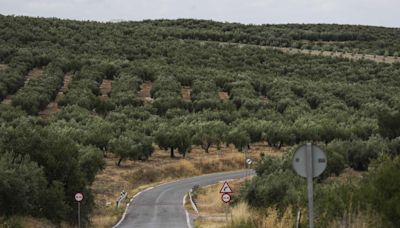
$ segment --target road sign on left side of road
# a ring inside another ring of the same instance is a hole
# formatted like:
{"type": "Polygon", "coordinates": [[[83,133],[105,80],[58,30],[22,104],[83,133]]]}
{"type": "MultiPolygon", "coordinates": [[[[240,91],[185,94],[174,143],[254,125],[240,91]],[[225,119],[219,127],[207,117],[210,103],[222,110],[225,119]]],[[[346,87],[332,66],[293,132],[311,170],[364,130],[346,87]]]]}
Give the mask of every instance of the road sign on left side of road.
{"type": "Polygon", "coordinates": [[[75,194],[75,200],[78,202],[82,201],[84,197],[83,194],[84,193],[79,192],[75,194]]]}
{"type": "Polygon", "coordinates": [[[227,193],[223,193],[225,194],[222,194],[221,198],[224,203],[229,203],[231,200],[231,196],[227,193]]]}
{"type": "Polygon", "coordinates": [[[233,191],[231,187],[229,185],[227,181],[225,181],[221,189],[220,188],[220,193],[233,193],[233,191]]]}
{"type": "Polygon", "coordinates": [[[253,163],[252,159],[248,158],[247,160],[246,158],[246,162],[249,166],[250,165],[253,163]]]}

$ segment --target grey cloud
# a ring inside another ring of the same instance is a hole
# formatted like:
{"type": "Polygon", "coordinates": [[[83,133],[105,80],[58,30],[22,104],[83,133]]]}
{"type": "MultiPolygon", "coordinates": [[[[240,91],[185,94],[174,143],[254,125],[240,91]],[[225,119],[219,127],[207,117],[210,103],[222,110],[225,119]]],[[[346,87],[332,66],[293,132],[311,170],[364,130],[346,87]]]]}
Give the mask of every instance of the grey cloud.
{"type": "Polygon", "coordinates": [[[182,0],[0,0],[0,13],[7,15],[11,14],[20,15],[51,17],[57,17],[82,20],[95,20],[106,21],[114,19],[135,20],[167,18],[167,19],[184,18],[212,19],[219,21],[226,21],[257,24],[270,23],[333,23],[374,25],[394,27],[400,27],[400,15],[397,11],[400,7],[400,1],[393,0],[279,0],[182,0]]]}

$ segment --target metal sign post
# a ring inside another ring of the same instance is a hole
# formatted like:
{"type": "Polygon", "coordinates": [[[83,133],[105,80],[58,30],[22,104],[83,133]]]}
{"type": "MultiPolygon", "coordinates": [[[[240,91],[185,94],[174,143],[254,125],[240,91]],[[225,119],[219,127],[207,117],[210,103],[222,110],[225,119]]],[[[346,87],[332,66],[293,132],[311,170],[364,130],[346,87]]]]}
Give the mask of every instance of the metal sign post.
{"type": "Polygon", "coordinates": [[[82,227],[80,225],[80,202],[78,202],[78,228],[82,227]]]}
{"type": "Polygon", "coordinates": [[[242,148],[244,155],[244,167],[246,170],[247,166],[246,160],[247,158],[247,147],[243,147],[243,150],[242,148]]]}
{"type": "Polygon", "coordinates": [[[82,193],[80,192],[79,192],[75,194],[75,200],[77,201],[78,205],[78,228],[82,227],[80,225],[80,203],[83,199],[84,198],[82,193]]]}
{"type": "Polygon", "coordinates": [[[292,165],[297,174],[303,177],[307,177],[307,185],[308,207],[309,227],[314,228],[314,215],[313,192],[313,178],[318,176],[322,174],[322,172],[326,169],[327,163],[327,158],[324,152],[317,146],[310,144],[312,143],[308,143],[298,148],[293,157],[292,165]]]}
{"type": "Polygon", "coordinates": [[[221,195],[221,199],[225,204],[224,211],[225,213],[226,223],[228,223],[228,213],[229,209],[228,204],[229,204],[231,200],[231,195],[229,194],[233,193],[233,191],[231,187],[229,185],[227,181],[226,180],[223,184],[223,185],[220,190],[221,195]]]}
{"type": "Polygon", "coordinates": [[[310,228],[314,228],[314,213],[313,194],[313,164],[312,159],[313,161],[312,147],[310,143],[306,143],[306,162],[307,178],[308,206],[309,222],[309,226],[310,228]]]}
{"type": "Polygon", "coordinates": [[[127,197],[127,192],[123,190],[120,194],[120,195],[117,201],[116,202],[116,207],[119,208],[119,206],[123,200],[127,197]]]}
{"type": "Polygon", "coordinates": [[[251,170],[250,169],[253,162],[252,159],[248,158],[247,157],[246,162],[248,166],[246,172],[246,176],[250,176],[251,172],[251,170]]]}

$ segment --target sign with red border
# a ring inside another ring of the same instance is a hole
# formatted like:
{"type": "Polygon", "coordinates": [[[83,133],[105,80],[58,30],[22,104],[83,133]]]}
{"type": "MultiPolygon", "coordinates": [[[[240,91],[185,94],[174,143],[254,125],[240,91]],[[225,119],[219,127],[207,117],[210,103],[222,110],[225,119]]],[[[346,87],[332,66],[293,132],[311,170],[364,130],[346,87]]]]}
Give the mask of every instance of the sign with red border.
{"type": "Polygon", "coordinates": [[[221,198],[224,203],[229,203],[231,200],[231,196],[227,193],[223,193],[225,194],[222,194],[221,198]]]}
{"type": "Polygon", "coordinates": [[[220,193],[233,193],[233,191],[231,187],[229,186],[228,182],[225,181],[221,189],[220,188],[220,193]]]}
{"type": "Polygon", "coordinates": [[[79,192],[75,194],[75,199],[77,202],[81,202],[83,199],[84,198],[83,193],[79,192]]]}

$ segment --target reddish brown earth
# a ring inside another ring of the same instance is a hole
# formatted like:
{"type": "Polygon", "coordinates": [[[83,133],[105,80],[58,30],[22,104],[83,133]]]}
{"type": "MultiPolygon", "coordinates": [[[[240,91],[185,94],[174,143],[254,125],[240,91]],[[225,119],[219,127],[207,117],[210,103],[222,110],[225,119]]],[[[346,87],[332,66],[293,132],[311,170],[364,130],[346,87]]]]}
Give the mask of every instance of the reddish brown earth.
{"type": "Polygon", "coordinates": [[[183,100],[190,101],[191,99],[191,88],[188,86],[183,86],[181,90],[181,95],[183,99],[183,100]]]}
{"type": "Polygon", "coordinates": [[[111,92],[112,84],[112,80],[110,80],[104,79],[101,84],[100,87],[100,92],[102,96],[109,96],[107,95],[111,92]]]}
{"type": "Polygon", "coordinates": [[[35,68],[31,70],[26,77],[25,84],[27,84],[30,80],[34,80],[38,79],[42,76],[43,72],[43,69],[39,68],[35,68]]]}
{"type": "Polygon", "coordinates": [[[100,87],[101,99],[104,100],[108,99],[108,95],[111,91],[112,87],[112,80],[110,80],[104,79],[101,84],[100,87]]]}
{"type": "Polygon", "coordinates": [[[224,101],[230,100],[229,99],[229,94],[228,93],[223,91],[219,91],[218,94],[219,98],[224,101]]]}
{"type": "Polygon", "coordinates": [[[146,102],[151,102],[154,100],[151,97],[151,93],[150,93],[152,86],[152,82],[148,81],[144,81],[140,87],[140,92],[139,90],[138,96],[144,100],[146,102]]]}

